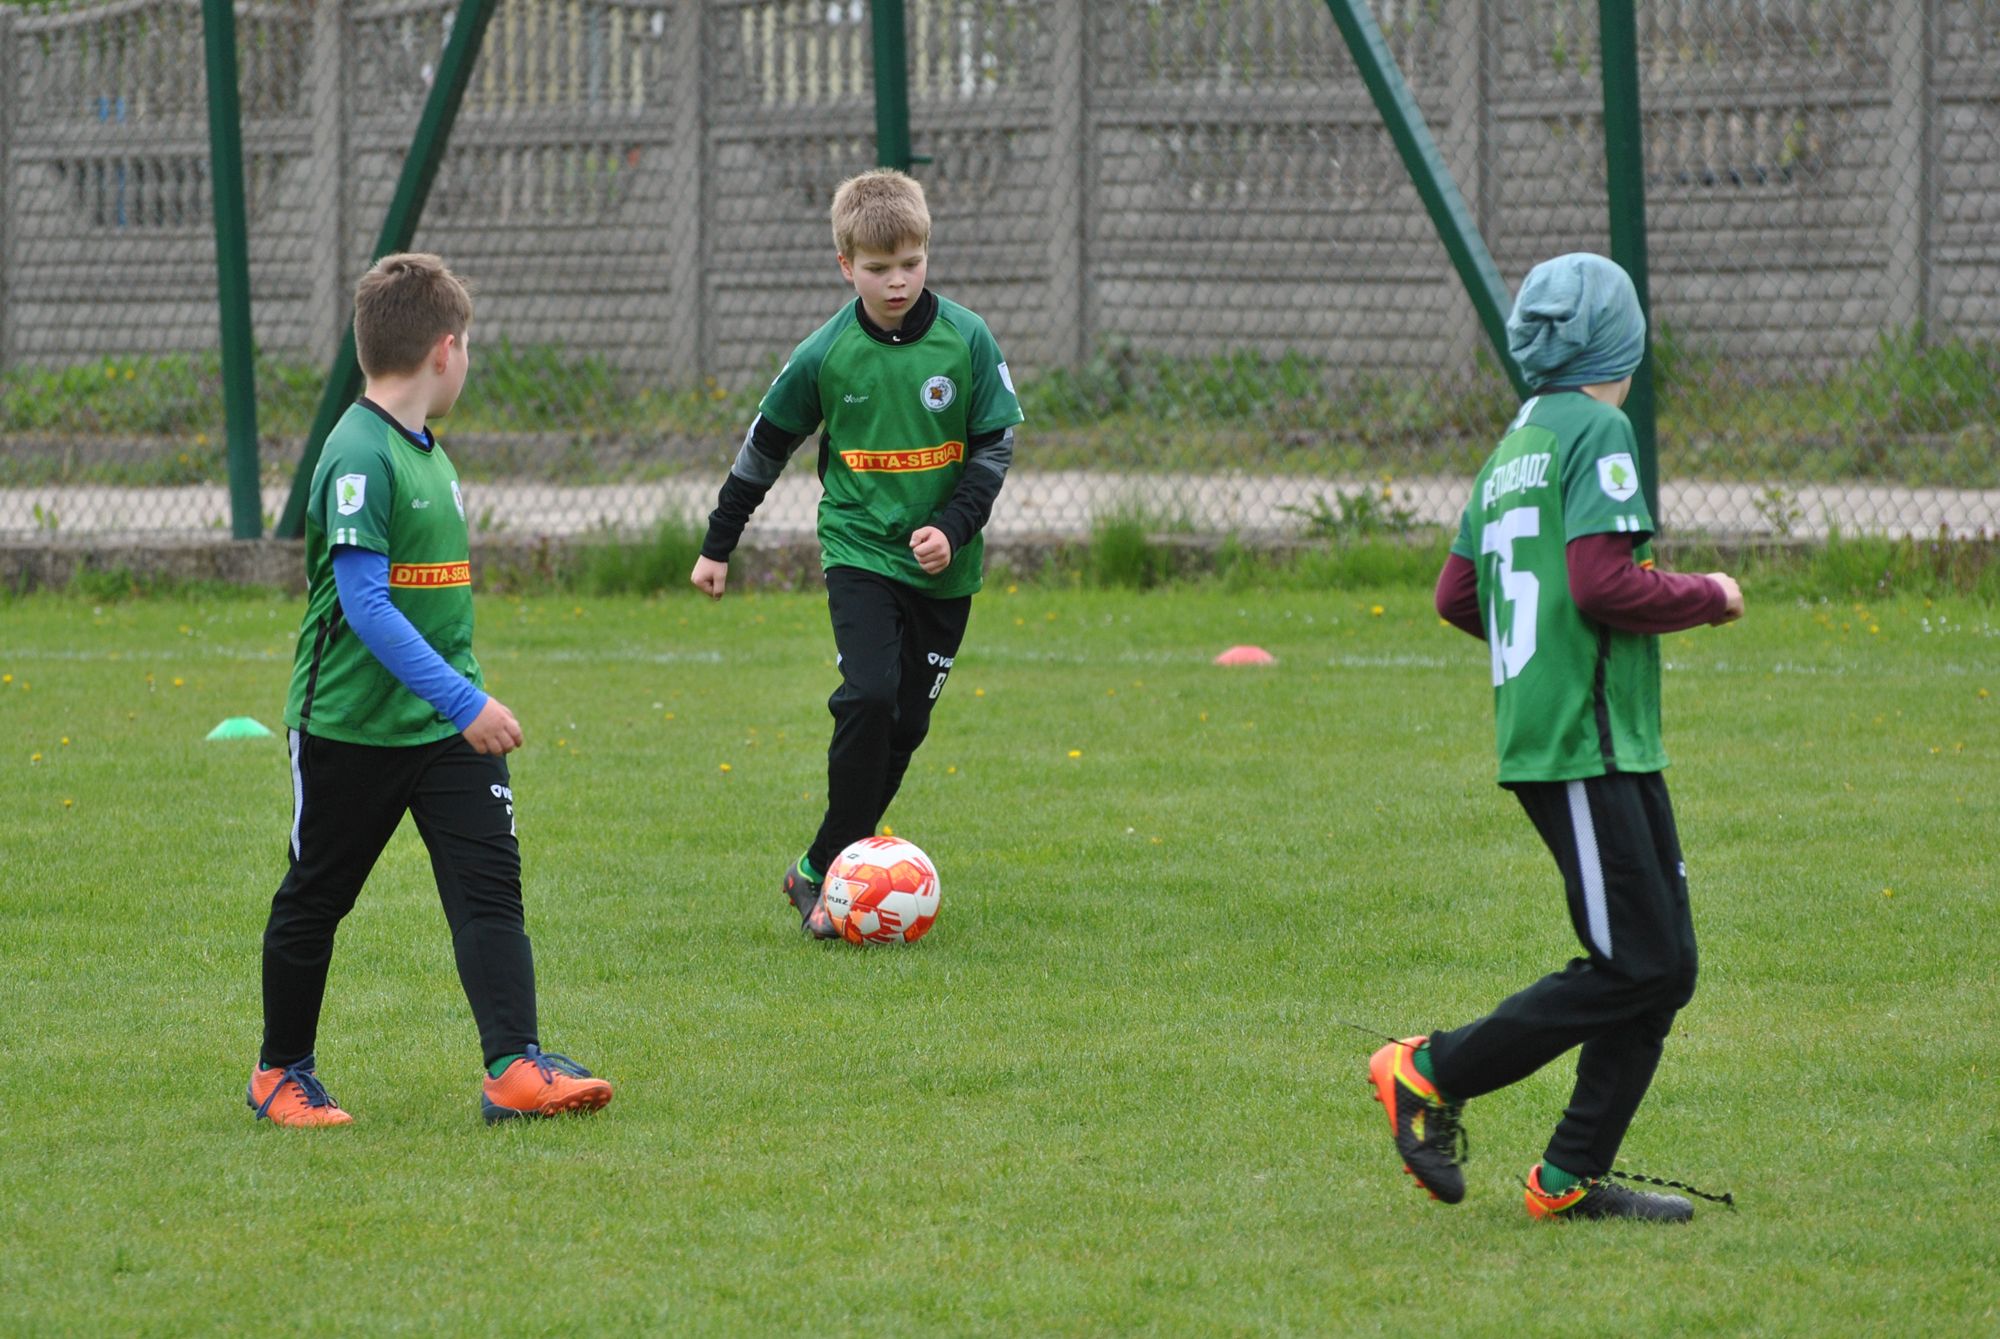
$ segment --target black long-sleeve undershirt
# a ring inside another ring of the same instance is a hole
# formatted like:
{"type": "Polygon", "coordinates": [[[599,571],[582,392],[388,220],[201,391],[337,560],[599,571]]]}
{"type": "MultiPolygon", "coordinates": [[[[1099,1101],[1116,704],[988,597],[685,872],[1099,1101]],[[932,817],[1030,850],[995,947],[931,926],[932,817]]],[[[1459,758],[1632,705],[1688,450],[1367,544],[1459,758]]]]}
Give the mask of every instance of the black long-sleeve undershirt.
{"type": "MultiPolygon", "coordinates": [[[[759,415],[748,431],[709,519],[701,555],[717,562],[727,562],[750,519],[807,434],[794,434],[759,415]]],[[[949,500],[928,522],[942,531],[955,554],[985,527],[1013,460],[1013,432],[1012,426],[973,436],[967,444],[965,468],[949,500]]]]}

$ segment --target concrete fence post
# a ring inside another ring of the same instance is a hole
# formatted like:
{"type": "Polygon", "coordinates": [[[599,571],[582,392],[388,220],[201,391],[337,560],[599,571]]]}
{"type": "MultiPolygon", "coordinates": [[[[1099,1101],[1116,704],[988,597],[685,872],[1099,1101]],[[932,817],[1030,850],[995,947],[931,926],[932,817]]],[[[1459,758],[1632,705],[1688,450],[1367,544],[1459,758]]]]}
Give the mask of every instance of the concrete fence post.
{"type": "Polygon", "coordinates": [[[308,352],[313,362],[330,364],[338,353],[348,322],[349,247],[347,231],[348,125],[351,110],[347,93],[348,0],[321,0],[313,6],[307,73],[312,121],[308,164],[310,203],[307,213],[309,233],[308,352]]]}

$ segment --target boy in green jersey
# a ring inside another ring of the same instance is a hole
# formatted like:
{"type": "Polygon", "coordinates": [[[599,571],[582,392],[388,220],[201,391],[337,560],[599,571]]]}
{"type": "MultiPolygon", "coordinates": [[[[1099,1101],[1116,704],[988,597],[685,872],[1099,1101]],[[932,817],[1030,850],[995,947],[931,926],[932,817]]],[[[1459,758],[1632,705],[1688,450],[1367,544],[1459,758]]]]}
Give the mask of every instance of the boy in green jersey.
{"type": "Polygon", "coordinates": [[[1644,351],[1645,323],[1631,280],[1619,266],[1599,256],[1573,253],[1531,270],[1508,319],[1509,348],[1535,388],[1476,480],[1435,596],[1440,616],[1490,645],[1501,784],[1516,796],[1556,860],[1583,957],[1504,1000],[1492,1013],[1462,1027],[1385,1045],[1370,1060],[1370,1077],[1408,1171],[1438,1199],[1455,1204],[1465,1193],[1460,1163],[1462,1103],[1525,1077],[1578,1046],[1574,1094],[1525,1190],[1526,1208],[1538,1220],[1626,1218],[1684,1222],[1693,1210],[1683,1197],[1636,1192],[1609,1180],[1616,1152],[1653,1075],[1675,1013],[1691,999],[1698,963],[1685,872],[1662,770],[1668,765],[1659,732],[1659,634],[1741,617],[1742,593],[1727,574],[1676,575],[1654,570],[1647,544],[1656,526],[1640,490],[1634,433],[1620,408],[1644,351]]]}
{"type": "Polygon", "coordinates": [[[1001,351],[981,317],[925,287],[931,219],[920,184],[885,168],[848,179],[836,191],[830,214],[838,265],[858,296],[797,347],[763,398],[722,489],[690,581],[714,599],[724,595],[730,556],[752,514],[801,442],[820,427],[818,534],[842,681],[827,704],[834,718],[826,812],[816,837],[785,873],[782,889],[812,937],[835,937],[820,889],[830,862],[851,842],[872,835],[896,793],[950,672],[983,574],[983,529],[1012,460],[1014,427],[1023,418],[1001,351]]]}
{"type": "Polygon", "coordinates": [[[305,550],[309,592],[286,709],[294,794],[286,876],[274,897],[263,941],[264,1038],[246,1098],[258,1118],[289,1126],[332,1126],[352,1121],[318,1080],[313,1049],[336,930],[405,812],[412,816],[429,851],[461,978],[479,1029],[486,1067],[480,1103],[487,1122],[603,1107],[612,1086],[538,1045],[533,964],[523,916],[511,781],[504,757],[524,739],[513,713],[486,692],[471,645],[473,628],[468,530],[457,474],[426,422],[450,412],[467,377],[471,299],[463,283],[434,255],[399,253],[379,260],[356,288],[354,330],[366,390],[328,435],[310,487],[305,550]]]}

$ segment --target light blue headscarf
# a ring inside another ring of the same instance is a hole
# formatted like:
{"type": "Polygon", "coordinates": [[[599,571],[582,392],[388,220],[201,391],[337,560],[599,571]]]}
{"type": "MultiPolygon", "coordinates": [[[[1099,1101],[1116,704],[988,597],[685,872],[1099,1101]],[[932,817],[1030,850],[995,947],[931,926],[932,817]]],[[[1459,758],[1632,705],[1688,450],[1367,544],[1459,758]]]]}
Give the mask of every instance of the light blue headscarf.
{"type": "Polygon", "coordinates": [[[1633,283],[1625,271],[1613,261],[1592,253],[1570,253],[1537,264],[1524,280],[1506,324],[1509,350],[1531,386],[1573,386],[1619,381],[1637,368],[1645,350],[1646,326],[1633,283]]]}

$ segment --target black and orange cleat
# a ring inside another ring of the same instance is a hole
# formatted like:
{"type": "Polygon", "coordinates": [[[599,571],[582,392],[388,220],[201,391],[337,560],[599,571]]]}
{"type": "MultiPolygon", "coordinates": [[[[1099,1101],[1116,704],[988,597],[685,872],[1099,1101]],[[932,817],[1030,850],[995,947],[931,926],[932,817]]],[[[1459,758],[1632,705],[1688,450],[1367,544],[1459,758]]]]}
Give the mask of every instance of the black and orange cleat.
{"type": "Polygon", "coordinates": [[[1617,1219],[1671,1223],[1691,1222],[1694,1212],[1691,1202],[1683,1197],[1635,1190],[1605,1178],[1588,1179],[1559,1194],[1551,1195],[1540,1188],[1541,1166],[1539,1162],[1530,1172],[1525,1186],[1524,1202],[1530,1217],[1545,1221],[1617,1219]]]}
{"type": "Polygon", "coordinates": [[[1469,1148],[1460,1120],[1462,1105],[1445,1105],[1434,1083],[1423,1076],[1414,1063],[1415,1051],[1428,1040],[1424,1036],[1388,1043],[1374,1053],[1369,1064],[1370,1083],[1387,1112],[1394,1140],[1407,1172],[1436,1199],[1452,1205],[1462,1201],[1466,1187],[1461,1167],[1469,1148]]]}
{"type": "Polygon", "coordinates": [[[258,1119],[268,1119],[275,1125],[291,1127],[321,1127],[351,1124],[353,1119],[326,1090],[316,1076],[314,1059],[310,1056],[296,1065],[268,1068],[254,1068],[246,1093],[246,1100],[258,1119]]]}
{"type": "Polygon", "coordinates": [[[508,1066],[498,1078],[487,1077],[482,1084],[481,1112],[488,1125],[519,1117],[548,1117],[570,1112],[588,1112],[600,1109],[610,1101],[614,1090],[608,1081],[596,1077],[564,1055],[543,1053],[537,1045],[529,1044],[523,1056],[508,1066]]]}
{"type": "Polygon", "coordinates": [[[811,937],[817,939],[841,938],[840,932],[834,925],[825,904],[821,882],[806,879],[800,870],[799,862],[795,860],[787,870],[783,880],[783,891],[802,919],[802,929],[811,937]]]}

